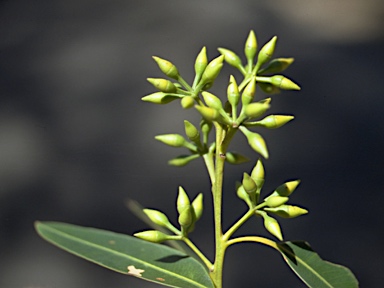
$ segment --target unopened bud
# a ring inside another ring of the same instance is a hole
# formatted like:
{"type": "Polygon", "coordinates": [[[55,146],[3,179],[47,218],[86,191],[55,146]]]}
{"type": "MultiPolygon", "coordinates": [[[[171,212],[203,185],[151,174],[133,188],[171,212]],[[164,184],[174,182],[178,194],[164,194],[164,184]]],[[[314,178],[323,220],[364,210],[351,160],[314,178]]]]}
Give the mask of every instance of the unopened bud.
{"type": "Polygon", "coordinates": [[[253,101],[256,90],[256,81],[255,77],[252,77],[252,78],[245,88],[242,94],[242,105],[245,106],[249,104],[253,101]]]}
{"type": "Polygon", "coordinates": [[[251,148],[264,157],[264,158],[268,158],[269,154],[268,155],[268,150],[265,141],[261,135],[257,133],[249,131],[248,129],[243,126],[240,126],[239,128],[243,133],[246,137],[251,148]]]}
{"type": "Polygon", "coordinates": [[[238,104],[240,99],[240,95],[239,91],[238,86],[234,77],[231,74],[230,78],[229,83],[227,90],[227,98],[229,102],[233,107],[237,107],[238,104]]]}
{"type": "Polygon", "coordinates": [[[224,60],[230,65],[236,68],[245,73],[244,67],[242,65],[240,57],[237,54],[230,50],[225,48],[218,48],[218,51],[224,56],[224,60]]]}
{"type": "Polygon", "coordinates": [[[247,193],[251,195],[255,193],[257,189],[257,186],[255,182],[247,173],[243,173],[243,176],[242,185],[247,193]]]}
{"type": "Polygon", "coordinates": [[[159,57],[153,56],[154,61],[155,60],[159,67],[162,72],[169,77],[177,80],[179,78],[179,74],[178,70],[174,64],[169,61],[166,60],[159,57]]]}
{"type": "Polygon", "coordinates": [[[279,73],[285,70],[293,63],[294,59],[295,58],[276,58],[269,62],[269,63],[266,68],[259,71],[259,74],[268,74],[279,73]]]}
{"type": "Polygon", "coordinates": [[[187,136],[191,141],[195,142],[199,142],[200,136],[200,134],[198,130],[193,124],[186,120],[184,120],[184,122],[185,132],[187,136]]]}
{"type": "Polygon", "coordinates": [[[202,94],[204,100],[207,106],[216,110],[223,110],[223,106],[221,101],[218,97],[211,93],[206,91],[203,91],[202,94]]]}
{"type": "Polygon", "coordinates": [[[198,154],[193,154],[191,155],[182,155],[172,159],[168,161],[168,164],[172,166],[174,166],[181,167],[186,165],[195,159],[199,158],[201,156],[198,154]]]}
{"type": "Polygon", "coordinates": [[[279,94],[282,91],[279,88],[269,83],[261,82],[257,82],[258,86],[261,88],[264,93],[271,95],[279,94]]]}
{"type": "Polygon", "coordinates": [[[284,125],[294,119],[294,116],[284,115],[270,115],[259,121],[257,121],[257,126],[262,126],[266,128],[273,129],[279,128],[280,127],[284,125]]]}
{"type": "Polygon", "coordinates": [[[250,161],[250,159],[246,157],[241,154],[234,152],[227,152],[225,156],[226,156],[225,160],[229,163],[235,165],[244,163],[250,161]]]}
{"type": "Polygon", "coordinates": [[[253,30],[251,30],[246,41],[244,49],[244,52],[246,56],[248,63],[253,63],[255,55],[256,55],[257,51],[257,40],[255,34],[253,30]]]}
{"type": "Polygon", "coordinates": [[[163,92],[157,92],[150,94],[141,98],[142,101],[148,102],[156,104],[166,104],[171,102],[175,100],[180,98],[179,96],[171,95],[167,94],[163,92]]]}
{"type": "Polygon", "coordinates": [[[274,37],[261,48],[259,54],[258,53],[257,67],[259,68],[270,60],[273,55],[275,49],[277,38],[275,35],[274,37]]]}
{"type": "Polygon", "coordinates": [[[159,78],[147,78],[148,83],[149,82],[156,88],[162,92],[169,93],[173,93],[177,91],[176,86],[170,81],[165,79],[159,78]]]}
{"type": "Polygon", "coordinates": [[[246,192],[244,188],[241,184],[242,183],[237,182],[236,184],[237,184],[236,192],[238,197],[245,202],[251,208],[253,206],[252,202],[250,198],[250,195],[246,192]]]}
{"type": "Polygon", "coordinates": [[[183,188],[184,187],[179,186],[177,201],[176,200],[177,210],[180,215],[186,208],[190,206],[190,201],[188,196],[183,188]]]}
{"type": "Polygon", "coordinates": [[[200,219],[203,213],[203,194],[201,193],[193,200],[192,204],[191,204],[195,215],[196,221],[200,219]]]}
{"type": "Polygon", "coordinates": [[[210,122],[219,120],[221,118],[220,115],[219,111],[215,109],[209,107],[201,106],[196,105],[195,107],[202,116],[208,121],[210,121],[210,122]]]}
{"type": "Polygon", "coordinates": [[[172,225],[169,221],[167,216],[163,213],[159,211],[151,209],[143,209],[143,211],[153,223],[162,227],[170,227],[170,225],[172,225]]]}
{"type": "Polygon", "coordinates": [[[212,60],[207,66],[202,76],[202,77],[201,81],[206,84],[212,83],[217,77],[219,74],[223,65],[224,56],[222,55],[212,60]]]}
{"type": "Polygon", "coordinates": [[[181,100],[181,106],[185,109],[187,109],[192,108],[195,102],[194,98],[190,96],[184,96],[181,100]]]}
{"type": "Polygon", "coordinates": [[[256,118],[264,114],[270,107],[270,105],[269,104],[254,102],[256,103],[251,103],[246,106],[244,112],[245,110],[245,115],[250,118],[256,118]]]}
{"type": "Polygon", "coordinates": [[[192,207],[189,205],[179,214],[178,221],[180,225],[183,229],[187,229],[193,222],[193,220],[192,207]]]}
{"type": "Polygon", "coordinates": [[[196,76],[200,77],[202,75],[206,68],[208,64],[207,54],[206,53],[206,47],[203,47],[200,52],[196,58],[195,63],[195,70],[196,76]]]}
{"type": "Polygon", "coordinates": [[[295,83],[282,75],[276,75],[271,77],[271,83],[275,86],[281,89],[286,90],[300,90],[301,88],[295,83]]]}
{"type": "Polygon", "coordinates": [[[186,141],[184,137],[178,134],[165,134],[163,135],[159,135],[155,136],[155,139],[160,141],[167,145],[175,147],[181,147],[185,145],[187,141],[186,141]]]}
{"type": "Polygon", "coordinates": [[[156,243],[161,243],[170,239],[169,235],[167,235],[159,231],[155,230],[150,230],[146,231],[140,232],[134,234],[135,237],[151,242],[156,243]]]}
{"type": "Polygon", "coordinates": [[[270,213],[272,213],[283,218],[294,218],[299,216],[304,215],[308,213],[308,210],[305,209],[297,206],[289,205],[282,205],[276,208],[264,208],[264,210],[270,213]]]}
{"type": "Polygon", "coordinates": [[[289,199],[288,197],[278,196],[271,196],[273,197],[268,197],[268,198],[265,202],[267,206],[271,208],[275,208],[280,206],[286,203],[289,199]]]}
{"type": "Polygon", "coordinates": [[[262,215],[264,219],[264,225],[265,227],[268,231],[269,232],[281,241],[283,240],[283,236],[282,235],[280,226],[277,220],[269,216],[265,213],[262,214],[262,215]]]}

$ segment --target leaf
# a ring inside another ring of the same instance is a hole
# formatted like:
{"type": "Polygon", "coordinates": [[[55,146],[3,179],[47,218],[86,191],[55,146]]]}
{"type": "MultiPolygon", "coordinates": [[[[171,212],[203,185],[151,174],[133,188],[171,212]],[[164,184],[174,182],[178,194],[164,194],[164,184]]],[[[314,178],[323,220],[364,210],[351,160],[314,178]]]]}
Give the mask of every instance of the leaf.
{"type": "Polygon", "coordinates": [[[135,276],[139,278],[166,286],[173,287],[189,287],[212,288],[214,287],[204,266],[193,258],[167,246],[152,243],[130,236],[103,230],[78,226],[69,224],[54,222],[36,222],[35,227],[40,236],[49,242],[68,252],[104,267],[125,274],[135,276]]]}
{"type": "Polygon", "coordinates": [[[279,250],[287,263],[298,276],[308,287],[323,288],[353,288],[358,287],[358,281],[350,270],[343,266],[322,260],[319,256],[310,246],[307,242],[301,241],[288,241],[277,244],[279,250]]]}

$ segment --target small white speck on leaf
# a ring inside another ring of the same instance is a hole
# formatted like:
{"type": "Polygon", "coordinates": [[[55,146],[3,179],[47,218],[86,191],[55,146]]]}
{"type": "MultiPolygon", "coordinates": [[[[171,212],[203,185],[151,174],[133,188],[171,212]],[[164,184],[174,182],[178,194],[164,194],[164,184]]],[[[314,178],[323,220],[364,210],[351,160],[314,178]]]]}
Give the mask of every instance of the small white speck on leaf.
{"type": "Polygon", "coordinates": [[[134,276],[138,277],[142,277],[141,272],[142,274],[145,270],[135,268],[133,265],[131,265],[127,267],[128,269],[128,274],[134,276]]]}

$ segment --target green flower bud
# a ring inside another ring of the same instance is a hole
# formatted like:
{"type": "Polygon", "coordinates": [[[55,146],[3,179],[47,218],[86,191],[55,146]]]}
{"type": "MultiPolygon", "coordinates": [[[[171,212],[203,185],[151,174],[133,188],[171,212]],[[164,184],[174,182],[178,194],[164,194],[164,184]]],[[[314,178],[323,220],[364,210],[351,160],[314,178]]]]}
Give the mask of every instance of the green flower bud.
{"type": "Polygon", "coordinates": [[[258,53],[258,58],[256,66],[259,68],[270,60],[272,57],[275,49],[277,38],[275,35],[274,37],[261,48],[259,54],[258,53]]]}
{"type": "Polygon", "coordinates": [[[198,130],[193,124],[186,120],[184,120],[185,132],[187,136],[191,141],[195,142],[199,142],[200,138],[200,134],[198,130]]]}
{"type": "Polygon", "coordinates": [[[281,89],[288,90],[300,90],[301,88],[295,83],[282,75],[276,75],[271,77],[271,83],[275,86],[281,89]]]}
{"type": "Polygon", "coordinates": [[[269,104],[254,102],[256,103],[251,103],[246,106],[244,111],[246,116],[250,118],[256,118],[264,114],[270,107],[270,105],[269,104]]]}
{"type": "Polygon", "coordinates": [[[235,53],[232,51],[228,49],[222,48],[218,48],[218,51],[224,56],[224,60],[230,65],[238,69],[244,74],[247,73],[242,65],[240,57],[235,53]]]}
{"type": "Polygon", "coordinates": [[[185,145],[187,141],[186,141],[184,137],[178,134],[165,134],[163,135],[159,135],[155,136],[155,139],[160,141],[170,146],[177,147],[181,147],[185,145]]]}
{"type": "Polygon", "coordinates": [[[231,74],[230,78],[229,83],[227,90],[227,98],[229,102],[233,107],[237,107],[238,104],[240,99],[240,95],[239,91],[238,86],[234,77],[231,74]]]}
{"type": "Polygon", "coordinates": [[[294,59],[295,58],[276,58],[269,62],[268,66],[265,68],[259,71],[259,74],[268,74],[279,73],[285,70],[293,63],[294,59]]]}
{"type": "Polygon", "coordinates": [[[246,41],[244,49],[244,52],[246,56],[248,63],[253,63],[255,55],[256,55],[257,51],[257,40],[255,34],[253,30],[251,30],[246,41]]]}
{"type": "Polygon", "coordinates": [[[167,216],[163,213],[159,211],[151,209],[143,209],[143,211],[153,223],[162,227],[166,227],[167,228],[171,226],[173,225],[169,222],[169,221],[167,216]]]}
{"type": "Polygon", "coordinates": [[[195,107],[202,116],[208,121],[213,122],[211,121],[216,121],[220,119],[221,119],[220,114],[221,113],[217,110],[209,107],[201,106],[196,105],[195,107]]]}
{"type": "Polygon", "coordinates": [[[258,160],[251,173],[251,176],[252,178],[255,182],[258,188],[257,194],[258,193],[260,193],[260,191],[265,181],[265,174],[264,167],[260,158],[258,160]]]}
{"type": "Polygon", "coordinates": [[[262,126],[269,129],[275,129],[280,127],[284,125],[294,119],[294,116],[284,115],[269,115],[263,119],[254,123],[256,125],[251,125],[254,126],[262,126]]]}
{"type": "Polygon", "coordinates": [[[277,196],[277,195],[286,197],[291,195],[295,190],[300,183],[300,180],[293,180],[295,181],[290,181],[283,184],[278,187],[271,196],[277,196]]]}
{"type": "Polygon", "coordinates": [[[242,94],[242,105],[245,106],[249,104],[253,101],[256,90],[256,81],[255,77],[252,77],[252,78],[245,88],[242,94]]]}
{"type": "Polygon", "coordinates": [[[236,193],[239,198],[245,202],[249,207],[249,208],[253,207],[253,204],[250,198],[250,195],[246,192],[244,188],[241,184],[242,183],[237,182],[236,185],[237,183],[236,193]]]}
{"type": "Polygon", "coordinates": [[[202,76],[202,80],[201,81],[206,84],[212,83],[217,77],[219,74],[223,65],[224,56],[222,55],[212,60],[207,66],[202,76]]]}
{"type": "Polygon", "coordinates": [[[269,232],[281,241],[283,240],[283,236],[282,235],[280,226],[277,220],[269,216],[265,213],[262,214],[264,221],[264,225],[265,227],[268,231],[269,232]]]}
{"type": "Polygon", "coordinates": [[[297,206],[287,205],[282,205],[276,208],[264,208],[264,210],[274,214],[283,218],[294,218],[308,213],[308,210],[305,209],[297,206]]]}
{"type": "Polygon", "coordinates": [[[268,197],[268,198],[265,202],[267,206],[271,208],[275,208],[280,206],[286,203],[289,199],[288,197],[278,196],[271,196],[273,197],[268,197]]]}
{"type": "Polygon", "coordinates": [[[198,154],[194,154],[190,155],[182,155],[172,159],[168,161],[168,164],[172,166],[174,166],[181,167],[186,165],[191,162],[191,161],[200,157],[200,155],[198,154]]]}
{"type": "Polygon", "coordinates": [[[195,63],[195,70],[196,76],[201,77],[201,76],[204,72],[208,64],[208,61],[206,51],[206,47],[203,47],[200,52],[196,58],[195,63]]]}
{"type": "Polygon", "coordinates": [[[167,235],[159,231],[155,230],[150,230],[146,231],[140,232],[134,234],[135,237],[151,242],[156,243],[161,243],[170,239],[169,235],[167,235]]]}
{"type": "Polygon", "coordinates": [[[193,200],[192,205],[191,203],[195,216],[195,221],[199,220],[201,218],[203,211],[203,194],[201,193],[193,200]]]}
{"type": "Polygon", "coordinates": [[[279,88],[269,83],[259,82],[257,82],[257,83],[264,93],[272,95],[279,94],[281,92],[279,88]]]}
{"type": "Polygon", "coordinates": [[[159,57],[153,56],[154,61],[155,60],[159,67],[162,72],[169,77],[177,80],[179,77],[180,76],[178,70],[174,64],[166,60],[159,57]]]}
{"type": "Polygon", "coordinates": [[[254,194],[256,192],[257,188],[257,186],[255,182],[247,173],[243,173],[243,175],[242,186],[243,186],[245,191],[250,195],[254,194]]]}
{"type": "Polygon", "coordinates": [[[202,94],[204,100],[207,106],[214,109],[219,111],[224,109],[221,101],[218,97],[211,93],[206,91],[203,91],[202,94]]]}
{"type": "Polygon", "coordinates": [[[248,129],[243,126],[240,126],[239,128],[243,133],[246,137],[251,148],[261,155],[265,158],[267,159],[269,156],[267,147],[265,141],[260,134],[249,131],[248,129]]]}
{"type": "Polygon", "coordinates": [[[193,107],[195,102],[194,98],[190,96],[186,96],[182,97],[181,101],[181,105],[184,109],[188,109],[193,107]]]}
{"type": "Polygon", "coordinates": [[[228,163],[233,164],[235,165],[244,163],[250,161],[250,159],[246,157],[241,154],[234,152],[228,152],[226,153],[226,157],[225,159],[228,163]]]}
{"type": "Polygon", "coordinates": [[[149,82],[156,88],[162,92],[169,93],[173,93],[177,91],[176,86],[170,81],[165,79],[159,78],[147,78],[148,83],[149,82]]]}
{"type": "Polygon", "coordinates": [[[192,211],[192,207],[189,205],[179,214],[178,221],[182,229],[188,229],[189,226],[192,225],[194,219],[192,211]]]}
{"type": "Polygon", "coordinates": [[[177,201],[176,202],[177,206],[177,210],[180,215],[184,210],[190,206],[190,201],[188,196],[183,188],[184,187],[179,186],[177,201]]]}
{"type": "Polygon", "coordinates": [[[150,102],[156,104],[166,104],[171,102],[175,100],[180,98],[179,96],[171,95],[161,92],[156,92],[149,95],[142,97],[141,100],[146,102],[150,102]]]}

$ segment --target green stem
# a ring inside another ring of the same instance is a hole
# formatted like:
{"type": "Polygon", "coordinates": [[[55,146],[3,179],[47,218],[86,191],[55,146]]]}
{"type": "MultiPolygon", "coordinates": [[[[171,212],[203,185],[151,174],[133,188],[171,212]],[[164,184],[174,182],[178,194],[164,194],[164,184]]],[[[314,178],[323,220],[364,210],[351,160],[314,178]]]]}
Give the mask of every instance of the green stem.
{"type": "Polygon", "coordinates": [[[277,250],[279,250],[277,243],[269,239],[263,237],[257,236],[243,236],[245,237],[240,237],[233,239],[229,240],[227,243],[228,246],[238,243],[249,242],[254,242],[263,244],[273,248],[277,250]]]}
{"type": "Polygon", "coordinates": [[[191,240],[185,237],[184,236],[182,240],[194,251],[194,253],[202,260],[209,270],[211,270],[213,265],[205,256],[196,246],[191,240]]]}

